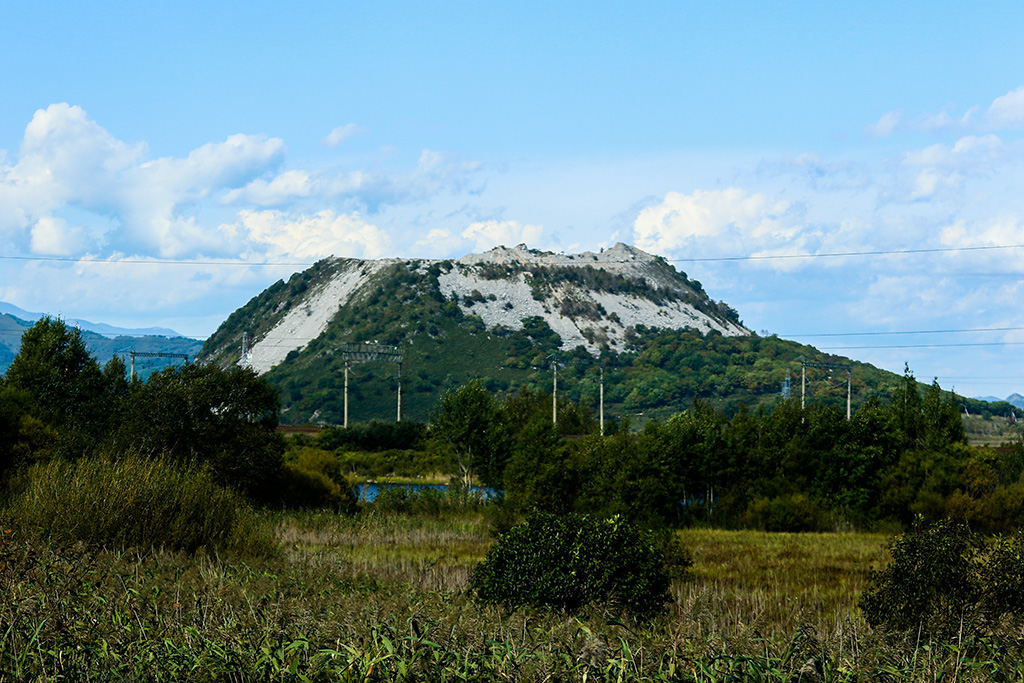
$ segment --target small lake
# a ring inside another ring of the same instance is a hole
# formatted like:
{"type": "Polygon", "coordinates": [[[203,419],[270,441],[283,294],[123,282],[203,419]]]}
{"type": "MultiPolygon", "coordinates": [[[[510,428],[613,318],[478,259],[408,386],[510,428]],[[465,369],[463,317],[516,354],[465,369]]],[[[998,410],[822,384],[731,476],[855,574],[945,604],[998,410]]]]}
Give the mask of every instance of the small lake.
{"type": "MultiPolygon", "coordinates": [[[[375,500],[382,489],[405,489],[410,493],[425,491],[436,491],[444,495],[451,490],[458,490],[462,487],[443,484],[408,484],[386,483],[367,482],[355,485],[357,496],[360,501],[371,502],[375,500]]],[[[501,492],[491,488],[480,486],[472,486],[471,493],[475,496],[479,496],[486,500],[494,500],[500,496],[501,492]]]]}

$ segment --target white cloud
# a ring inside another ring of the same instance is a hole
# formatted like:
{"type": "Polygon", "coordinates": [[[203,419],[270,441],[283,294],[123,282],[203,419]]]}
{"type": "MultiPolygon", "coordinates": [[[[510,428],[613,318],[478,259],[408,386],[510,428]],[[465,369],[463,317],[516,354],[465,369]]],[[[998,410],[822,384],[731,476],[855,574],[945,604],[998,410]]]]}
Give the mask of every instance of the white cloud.
{"type": "Polygon", "coordinates": [[[482,252],[500,245],[511,247],[523,243],[532,246],[538,245],[543,234],[543,228],[538,225],[525,225],[513,220],[507,221],[489,220],[470,224],[461,234],[463,238],[474,241],[473,252],[482,252]]]}
{"type": "Polygon", "coordinates": [[[725,250],[733,249],[735,253],[749,253],[752,249],[776,247],[780,240],[786,242],[792,239],[798,229],[780,220],[790,207],[787,202],[771,200],[763,194],[750,194],[736,187],[723,190],[706,191],[698,190],[689,195],[670,191],[660,204],[641,210],[633,225],[634,239],[640,248],[658,253],[671,253],[700,242],[714,240],[725,250]]]}
{"type": "Polygon", "coordinates": [[[366,129],[354,123],[349,123],[335,128],[321,141],[326,145],[330,147],[335,147],[355,135],[365,133],[366,129]]]}
{"type": "Polygon", "coordinates": [[[51,256],[68,256],[78,253],[87,248],[88,242],[83,229],[79,227],[71,227],[62,219],[49,216],[43,216],[38,219],[31,229],[31,251],[36,254],[51,256]]]}
{"type": "Polygon", "coordinates": [[[892,134],[900,123],[903,116],[902,111],[888,111],[876,122],[865,127],[865,132],[869,137],[878,138],[883,138],[892,134]]]}
{"type": "MultiPolygon", "coordinates": [[[[82,108],[61,103],[36,112],[26,129],[16,164],[0,167],[0,204],[0,228],[13,235],[28,234],[32,246],[55,248],[46,236],[54,234],[55,224],[37,221],[67,208],[84,209],[99,217],[116,217],[115,221],[106,220],[108,234],[97,236],[113,247],[138,253],[171,257],[194,255],[206,250],[221,251],[226,247],[216,230],[206,230],[197,221],[193,204],[206,198],[212,191],[245,183],[279,164],[283,154],[283,141],[260,136],[232,135],[225,142],[205,144],[184,158],[169,157],[146,161],[146,145],[122,143],[91,119],[82,108]]],[[[69,226],[61,230],[67,235],[78,234],[69,226]]],[[[71,240],[65,248],[82,244],[71,240]]]]}
{"type": "Polygon", "coordinates": [[[391,247],[391,240],[387,233],[376,226],[366,222],[357,214],[336,214],[332,211],[325,210],[312,215],[291,216],[278,211],[246,211],[239,212],[238,229],[248,243],[251,256],[271,258],[283,256],[302,259],[316,259],[332,255],[359,258],[380,258],[388,254],[391,247]]]}
{"type": "Polygon", "coordinates": [[[1024,85],[1002,96],[996,98],[989,107],[985,114],[984,121],[988,127],[997,129],[1018,127],[1024,124],[1024,85]]]}

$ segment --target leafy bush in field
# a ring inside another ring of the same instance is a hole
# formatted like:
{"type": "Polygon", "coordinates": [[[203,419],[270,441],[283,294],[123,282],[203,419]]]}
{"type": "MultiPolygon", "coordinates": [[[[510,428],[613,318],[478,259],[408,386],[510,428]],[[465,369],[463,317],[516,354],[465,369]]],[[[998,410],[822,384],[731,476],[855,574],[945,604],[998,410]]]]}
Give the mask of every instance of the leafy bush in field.
{"type": "Polygon", "coordinates": [[[288,509],[305,509],[330,508],[343,513],[354,513],[356,506],[356,499],[350,487],[346,485],[340,485],[324,472],[316,469],[308,469],[297,463],[286,462],[280,476],[279,502],[288,509]]]}
{"type": "Polygon", "coordinates": [[[267,555],[272,554],[273,540],[261,531],[240,494],[216,484],[205,470],[132,455],[119,458],[92,458],[71,462],[55,460],[29,468],[22,490],[12,500],[10,511],[14,524],[20,528],[62,541],[82,541],[112,548],[141,547],[159,547],[194,552],[202,548],[213,551],[232,551],[244,554],[267,555]]]}
{"type": "Polygon", "coordinates": [[[523,522],[500,536],[483,561],[477,565],[471,579],[471,585],[480,599],[514,609],[525,605],[554,607],[572,613],[591,603],[598,602],[625,609],[638,618],[649,617],[662,610],[667,599],[670,577],[665,566],[665,553],[652,534],[626,522],[619,516],[601,520],[584,515],[557,516],[544,513],[533,513],[523,522]]]}
{"type": "Polygon", "coordinates": [[[962,630],[973,631],[992,625],[1006,615],[1018,615],[1024,612],[1024,537],[1019,533],[1012,537],[999,537],[988,543],[961,521],[946,518],[928,528],[919,517],[912,530],[890,543],[891,563],[882,570],[872,572],[868,586],[860,599],[860,606],[872,626],[884,625],[895,630],[921,629],[929,634],[950,635],[962,630]]]}
{"type": "Polygon", "coordinates": [[[942,631],[956,626],[969,608],[978,602],[982,592],[974,569],[981,544],[963,521],[945,519],[929,527],[919,517],[912,530],[894,539],[888,548],[893,559],[888,566],[871,574],[868,585],[859,603],[871,626],[885,625],[897,631],[920,627],[929,632],[942,631]]]}

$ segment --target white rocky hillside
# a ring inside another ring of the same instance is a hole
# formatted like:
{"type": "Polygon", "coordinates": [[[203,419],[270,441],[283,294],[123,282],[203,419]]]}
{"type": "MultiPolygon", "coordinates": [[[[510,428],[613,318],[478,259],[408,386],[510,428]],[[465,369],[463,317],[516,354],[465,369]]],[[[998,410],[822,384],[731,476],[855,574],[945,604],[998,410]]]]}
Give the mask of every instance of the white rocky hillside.
{"type": "MultiPolygon", "coordinates": [[[[703,333],[715,330],[726,336],[747,335],[749,331],[723,313],[721,309],[661,259],[622,243],[598,253],[560,254],[530,250],[524,244],[513,248],[499,247],[482,254],[470,254],[454,262],[423,260],[403,261],[425,275],[433,265],[445,264],[437,281],[445,297],[457,300],[465,314],[479,316],[488,328],[522,329],[524,317],[539,316],[561,337],[563,349],[581,345],[596,356],[602,343],[621,351],[629,329],[638,326],[697,330],[703,333]]],[[[388,266],[404,262],[392,259],[366,261],[339,259],[331,278],[307,289],[273,328],[256,340],[246,361],[260,373],[282,362],[290,351],[300,349],[322,333],[339,309],[355,299],[363,287],[371,284],[373,276],[388,266]]]]}

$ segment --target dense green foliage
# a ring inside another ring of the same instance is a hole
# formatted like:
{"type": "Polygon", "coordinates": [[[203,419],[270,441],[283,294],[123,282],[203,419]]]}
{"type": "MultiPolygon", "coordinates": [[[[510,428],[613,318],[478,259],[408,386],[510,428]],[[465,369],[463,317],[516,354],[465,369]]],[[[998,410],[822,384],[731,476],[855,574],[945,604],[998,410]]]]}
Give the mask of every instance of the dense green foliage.
{"type": "Polygon", "coordinates": [[[345,427],[328,427],[321,431],[316,438],[321,448],[332,450],[341,448],[361,451],[376,452],[391,450],[412,450],[420,447],[426,434],[426,424],[417,421],[388,422],[381,420],[372,420],[366,423],[360,423],[345,427]]]}
{"type": "Polygon", "coordinates": [[[730,417],[701,402],[663,422],[650,422],[635,435],[625,431],[611,438],[560,439],[549,422],[538,418],[516,433],[504,478],[507,501],[523,511],[536,508],[555,513],[619,514],[645,525],[708,524],[751,527],[779,531],[809,531],[872,526],[883,522],[908,525],[918,513],[933,521],[949,515],[968,520],[977,529],[994,531],[1014,529],[1024,510],[1024,452],[1018,447],[996,451],[966,446],[957,403],[934,384],[922,391],[909,371],[888,401],[869,400],[847,419],[836,406],[812,405],[801,411],[798,400],[780,400],[752,411],[741,408],[730,417]]]}
{"type": "Polygon", "coordinates": [[[12,523],[20,529],[31,529],[43,536],[65,543],[80,541],[111,548],[140,547],[162,547],[190,552],[205,549],[211,552],[233,551],[247,555],[272,553],[273,542],[256,524],[245,503],[238,494],[215,483],[207,472],[201,469],[133,455],[117,459],[101,458],[84,458],[74,462],[56,460],[36,465],[24,474],[26,485],[14,498],[9,508],[12,523]]]}
{"type": "MultiPolygon", "coordinates": [[[[151,375],[147,382],[128,380],[124,361],[115,356],[102,369],[85,346],[81,333],[57,319],[43,318],[25,332],[21,348],[0,387],[0,479],[15,479],[34,463],[46,463],[55,459],[69,461],[135,454],[204,470],[217,484],[240,492],[255,500],[279,505],[284,487],[283,439],[276,432],[278,404],[277,390],[250,370],[194,365],[172,367],[151,375]]],[[[293,470],[288,481],[294,484],[298,475],[293,470]]]]}
{"type": "Polygon", "coordinates": [[[535,512],[500,537],[484,559],[475,569],[470,583],[481,600],[502,604],[511,609],[527,605],[552,607],[572,613],[594,602],[625,610],[639,618],[649,617],[661,610],[668,597],[670,579],[665,567],[665,556],[652,535],[618,517],[599,519],[583,515],[558,516],[535,512]]]}
{"type": "Polygon", "coordinates": [[[931,636],[949,638],[958,633],[990,630],[1005,615],[1024,616],[1024,540],[1019,533],[1012,537],[999,537],[990,542],[970,529],[965,522],[947,518],[929,526],[920,517],[909,532],[894,539],[888,547],[893,561],[882,569],[872,572],[868,586],[861,599],[860,605],[869,623],[875,626],[883,625],[894,630],[919,630],[931,636]]]}
{"type": "MultiPolygon", "coordinates": [[[[370,341],[401,346],[404,357],[402,372],[403,418],[426,422],[441,396],[478,378],[499,398],[523,389],[551,392],[551,354],[559,360],[559,393],[596,409],[600,388],[598,365],[604,368],[605,409],[608,416],[666,419],[700,399],[731,415],[742,403],[751,406],[774,402],[788,376],[798,393],[802,358],[812,362],[853,364],[853,404],[858,407],[873,395],[886,400],[900,387],[898,375],[772,336],[725,337],[717,333],[638,327],[629,331],[628,347],[617,353],[606,346],[597,360],[582,349],[562,349],[560,336],[540,317],[524,317],[521,330],[502,327],[486,328],[472,308],[485,297],[470,294],[457,301],[443,295],[437,278],[456,265],[440,263],[423,269],[415,261],[393,264],[376,272],[353,300],[343,305],[322,334],[267,373],[266,378],[281,390],[283,423],[342,423],[344,359],[337,351],[341,343],[370,341]]],[[[268,289],[234,313],[204,345],[203,356],[225,367],[238,361],[243,333],[260,338],[300,299],[298,293],[314,290],[343,268],[354,268],[356,261],[327,260],[268,289]]],[[[349,377],[349,422],[392,421],[397,407],[398,367],[384,362],[363,362],[353,368],[349,377]]],[[[582,286],[658,298],[646,283],[588,268],[538,270],[534,283],[544,291],[570,277],[582,286]]],[[[845,406],[846,380],[820,369],[807,370],[808,401],[816,405],[845,406]]],[[[693,293],[702,310],[723,320],[735,317],[725,304],[711,302],[698,284],[666,265],[684,290],[693,293]]],[[[567,297],[554,303],[566,315],[588,319],[603,314],[567,297]]],[[[591,330],[592,341],[601,348],[600,333],[591,330]]],[[[495,265],[495,278],[510,275],[495,265]]]]}
{"type": "Polygon", "coordinates": [[[181,462],[196,461],[207,465],[219,483],[238,488],[256,499],[271,501],[275,494],[275,481],[282,467],[283,440],[276,432],[278,403],[276,390],[250,370],[236,367],[226,370],[210,365],[189,365],[166,369],[151,376],[146,383],[133,384],[130,395],[124,404],[122,421],[113,438],[122,449],[136,448],[147,454],[170,458],[181,462]]]}

